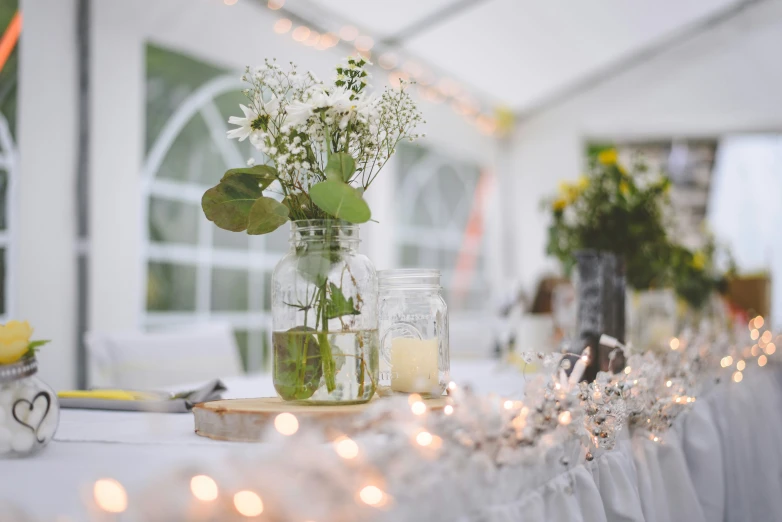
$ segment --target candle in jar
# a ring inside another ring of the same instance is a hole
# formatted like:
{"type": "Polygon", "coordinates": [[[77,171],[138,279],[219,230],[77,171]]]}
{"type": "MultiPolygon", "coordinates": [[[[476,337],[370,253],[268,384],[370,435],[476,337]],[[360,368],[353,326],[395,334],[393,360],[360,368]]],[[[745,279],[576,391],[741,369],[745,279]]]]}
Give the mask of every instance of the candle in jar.
{"type": "Polygon", "coordinates": [[[439,389],[439,348],[437,339],[426,339],[428,340],[398,337],[391,340],[391,389],[396,392],[411,393],[430,393],[439,389]]]}

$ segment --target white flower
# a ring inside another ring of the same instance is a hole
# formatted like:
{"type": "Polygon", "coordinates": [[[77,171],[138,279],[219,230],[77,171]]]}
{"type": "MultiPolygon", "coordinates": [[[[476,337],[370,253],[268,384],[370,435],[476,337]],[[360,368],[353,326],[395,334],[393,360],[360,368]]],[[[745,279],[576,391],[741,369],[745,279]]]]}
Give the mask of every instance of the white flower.
{"type": "Polygon", "coordinates": [[[324,89],[322,85],[316,85],[311,88],[308,93],[308,101],[312,108],[315,109],[327,107],[329,105],[328,101],[329,97],[327,92],[324,89]]]}
{"type": "Polygon", "coordinates": [[[255,158],[251,157],[247,160],[246,164],[249,167],[255,166],[256,162],[255,158]]]}
{"type": "Polygon", "coordinates": [[[280,100],[275,97],[271,97],[269,101],[264,103],[262,99],[258,101],[259,106],[261,106],[263,111],[272,118],[275,118],[278,114],[280,106],[280,100]]]}
{"type": "Polygon", "coordinates": [[[285,121],[286,125],[297,127],[303,124],[314,114],[313,107],[310,103],[294,100],[287,106],[286,111],[287,116],[285,121]]]}
{"type": "Polygon", "coordinates": [[[338,113],[342,113],[347,112],[354,107],[354,103],[351,99],[351,92],[345,89],[335,88],[332,93],[329,94],[327,104],[331,109],[338,113]]]}
{"type": "Polygon", "coordinates": [[[362,97],[357,104],[356,110],[359,116],[363,118],[368,122],[376,121],[379,117],[379,111],[378,107],[379,103],[379,97],[375,94],[362,97]]]}
{"type": "Polygon", "coordinates": [[[244,117],[231,116],[228,121],[229,124],[237,125],[238,127],[227,132],[227,137],[230,139],[237,138],[240,142],[249,137],[252,131],[252,123],[259,115],[251,108],[240,104],[240,109],[244,112],[244,117]]]}

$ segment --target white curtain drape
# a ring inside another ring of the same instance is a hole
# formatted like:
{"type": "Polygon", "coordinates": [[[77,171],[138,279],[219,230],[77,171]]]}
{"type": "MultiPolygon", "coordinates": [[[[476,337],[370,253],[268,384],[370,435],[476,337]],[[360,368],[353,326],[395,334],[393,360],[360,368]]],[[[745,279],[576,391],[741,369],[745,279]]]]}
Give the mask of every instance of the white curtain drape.
{"type": "Polygon", "coordinates": [[[719,143],[708,209],[707,219],[718,240],[730,247],[740,270],[746,272],[770,270],[772,279],[772,319],[775,326],[782,326],[782,249],[778,241],[779,226],[782,221],[782,135],[737,135],[723,138],[719,143]]]}

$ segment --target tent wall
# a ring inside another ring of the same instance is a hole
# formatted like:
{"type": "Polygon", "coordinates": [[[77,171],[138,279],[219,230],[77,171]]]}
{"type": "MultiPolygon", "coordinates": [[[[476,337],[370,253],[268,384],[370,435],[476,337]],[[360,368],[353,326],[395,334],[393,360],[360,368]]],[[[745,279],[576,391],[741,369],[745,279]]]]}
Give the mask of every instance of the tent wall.
{"type": "Polygon", "coordinates": [[[779,50],[782,46],[782,1],[768,1],[755,4],[732,19],[702,32],[640,64],[612,77],[597,85],[520,121],[512,146],[518,213],[515,241],[518,277],[528,290],[543,273],[557,270],[556,262],[544,254],[548,213],[540,207],[540,199],[554,195],[560,180],[576,178],[583,166],[584,144],[588,140],[714,137],[739,132],[782,131],[782,105],[778,102],[782,84],[779,50]]]}

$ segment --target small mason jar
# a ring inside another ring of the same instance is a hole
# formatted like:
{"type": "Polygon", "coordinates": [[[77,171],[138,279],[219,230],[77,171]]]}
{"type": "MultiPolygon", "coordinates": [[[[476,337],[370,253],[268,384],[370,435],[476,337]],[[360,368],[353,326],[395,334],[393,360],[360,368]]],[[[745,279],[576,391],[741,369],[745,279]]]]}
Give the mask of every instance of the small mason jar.
{"type": "Polygon", "coordinates": [[[449,332],[447,306],[441,294],[439,269],[397,269],[379,271],[379,295],[378,308],[380,331],[380,372],[379,393],[386,396],[395,393],[416,393],[424,397],[434,397],[442,395],[450,378],[449,332]]]}
{"type": "Polygon", "coordinates": [[[339,220],[304,220],[291,222],[290,250],[275,268],[272,278],[273,380],[278,395],[284,400],[314,404],[361,403],[369,401],[376,391],[378,379],[378,346],[377,279],[375,268],[367,257],[359,253],[359,226],[339,220]]]}
{"type": "Polygon", "coordinates": [[[0,365],[0,458],[10,458],[25,457],[36,453],[44,448],[52,439],[58,426],[59,416],[59,406],[55,392],[36,376],[38,367],[35,357],[26,357],[13,364],[0,365]]]}

